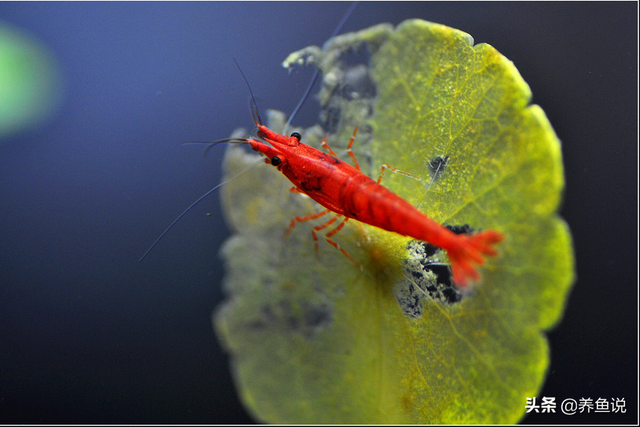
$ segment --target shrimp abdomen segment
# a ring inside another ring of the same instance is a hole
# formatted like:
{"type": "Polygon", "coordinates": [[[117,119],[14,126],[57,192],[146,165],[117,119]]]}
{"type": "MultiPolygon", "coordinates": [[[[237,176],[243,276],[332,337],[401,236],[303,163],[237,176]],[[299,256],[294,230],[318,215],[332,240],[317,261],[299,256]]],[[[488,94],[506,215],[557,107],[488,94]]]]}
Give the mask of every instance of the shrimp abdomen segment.
{"type": "Polygon", "coordinates": [[[494,256],[498,253],[493,246],[504,239],[501,233],[491,230],[470,235],[466,234],[456,234],[427,216],[405,200],[374,181],[364,174],[345,183],[341,203],[345,215],[374,226],[432,244],[446,250],[450,260],[453,279],[460,288],[466,288],[471,281],[477,281],[481,278],[475,267],[483,264],[485,256],[494,256]]]}

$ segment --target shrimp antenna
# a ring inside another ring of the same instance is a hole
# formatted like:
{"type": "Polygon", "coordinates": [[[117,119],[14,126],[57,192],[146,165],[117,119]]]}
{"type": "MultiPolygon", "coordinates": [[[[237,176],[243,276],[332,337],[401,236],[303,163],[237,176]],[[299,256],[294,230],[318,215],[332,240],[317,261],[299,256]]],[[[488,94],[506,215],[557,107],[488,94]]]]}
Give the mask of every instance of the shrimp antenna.
{"type": "Polygon", "coordinates": [[[184,145],[196,145],[194,144],[203,145],[209,145],[205,149],[203,153],[203,157],[205,157],[209,150],[216,145],[226,143],[250,144],[247,139],[239,138],[228,138],[212,142],[206,141],[187,141],[181,144],[184,145]]]}
{"type": "MultiPolygon", "coordinates": [[[[180,214],[158,237],[139,259],[138,262],[141,262],[170,230],[174,227],[177,222],[183,217],[193,208],[216,190],[245,172],[259,162],[256,162],[251,165],[232,177],[220,183],[209,190],[197,199],[180,214]]],[[[254,122],[257,125],[262,124],[258,109],[257,103],[255,97],[247,79],[236,59],[233,58],[236,65],[248,87],[251,97],[251,111],[254,122]]],[[[234,138],[230,138],[212,142],[196,141],[189,141],[182,144],[208,144],[203,153],[205,157],[207,153],[214,145],[225,143],[234,143],[249,144],[248,139],[234,138]]]]}
{"type": "MultiPolygon", "coordinates": [[[[291,122],[302,106],[308,97],[316,81],[319,74],[317,66],[310,83],[300,101],[290,116],[283,129],[283,134],[287,133],[286,131],[289,126],[291,122]]],[[[351,5],[334,31],[330,38],[334,38],[344,25],[346,21],[349,17],[355,8],[358,2],[354,1],[351,5]]]]}
{"type": "Polygon", "coordinates": [[[233,58],[234,61],[244,80],[247,86],[251,96],[251,102],[250,106],[252,117],[256,126],[263,124],[259,115],[259,111],[255,97],[253,93],[250,85],[245,75],[240,66],[235,58],[233,58]]]}
{"type": "MultiPolygon", "coordinates": [[[[174,226],[175,224],[193,208],[208,196],[216,190],[227,183],[244,173],[257,164],[261,162],[259,161],[253,163],[232,177],[220,183],[209,190],[201,196],[188,207],[165,229],[139,259],[138,262],[142,262],[143,260],[160,241],[174,226]]],[[[239,141],[230,140],[226,141],[219,141],[216,143],[225,142],[237,142],[239,141]]]]}

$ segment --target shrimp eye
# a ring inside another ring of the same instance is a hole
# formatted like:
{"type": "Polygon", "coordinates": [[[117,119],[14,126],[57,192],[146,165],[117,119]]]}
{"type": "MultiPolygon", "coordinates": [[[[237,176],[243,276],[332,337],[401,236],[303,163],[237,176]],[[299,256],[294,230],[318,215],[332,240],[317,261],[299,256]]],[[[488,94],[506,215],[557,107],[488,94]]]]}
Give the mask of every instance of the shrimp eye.
{"type": "Polygon", "coordinates": [[[281,164],[282,162],[280,158],[281,157],[275,156],[271,158],[270,161],[273,166],[277,166],[281,164]]]}
{"type": "Polygon", "coordinates": [[[301,140],[301,136],[300,133],[296,132],[294,132],[290,135],[293,139],[294,136],[299,142],[301,140]]]}

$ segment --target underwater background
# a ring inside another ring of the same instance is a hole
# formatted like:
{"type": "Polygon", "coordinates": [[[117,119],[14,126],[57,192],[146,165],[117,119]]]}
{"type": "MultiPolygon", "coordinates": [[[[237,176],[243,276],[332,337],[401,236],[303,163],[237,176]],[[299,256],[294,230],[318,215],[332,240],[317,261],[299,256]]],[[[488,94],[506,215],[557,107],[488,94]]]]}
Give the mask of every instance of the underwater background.
{"type": "MultiPolygon", "coordinates": [[[[247,88],[232,59],[237,59],[262,107],[292,112],[311,78],[312,69],[289,73],[279,65],[291,51],[327,40],[350,3],[245,2],[42,3],[0,2],[0,25],[28,38],[54,58],[56,82],[46,118],[0,134],[0,423],[252,423],[236,396],[225,352],[220,348],[211,325],[211,313],[224,297],[220,284],[224,271],[218,252],[229,231],[223,221],[218,195],[211,196],[181,220],[141,264],[137,260],[170,222],[198,197],[220,181],[224,147],[215,147],[203,158],[201,147],[180,145],[188,140],[214,140],[228,137],[236,127],[252,128],[247,88]]],[[[514,62],[563,143],[566,186],[562,215],[570,226],[575,244],[577,278],[562,321],[549,335],[552,363],[541,395],[562,398],[625,398],[626,414],[529,414],[524,422],[631,423],[637,416],[637,3],[407,3],[359,3],[341,32],[356,31],[381,22],[397,24],[408,18],[419,18],[455,27],[492,46],[514,62]]],[[[310,98],[293,124],[307,126],[315,123],[318,108],[310,98]]]]}

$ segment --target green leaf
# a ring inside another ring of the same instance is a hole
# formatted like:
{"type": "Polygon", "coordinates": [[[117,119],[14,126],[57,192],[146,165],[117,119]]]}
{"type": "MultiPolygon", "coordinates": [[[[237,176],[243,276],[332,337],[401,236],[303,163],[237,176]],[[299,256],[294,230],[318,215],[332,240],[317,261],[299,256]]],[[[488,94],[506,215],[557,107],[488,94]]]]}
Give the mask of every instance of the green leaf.
{"type": "MultiPolygon", "coordinates": [[[[474,45],[470,35],[441,25],[411,19],[394,30],[384,25],[334,39],[316,59],[325,76],[325,88],[320,98],[325,111],[340,112],[340,128],[328,142],[342,156],[355,126],[359,125],[354,147],[364,171],[377,178],[382,162],[414,175],[417,179],[387,172],[382,183],[441,223],[502,231],[505,236],[496,258],[489,259],[481,271],[484,279],[468,294],[450,288],[434,265],[447,261],[445,255],[410,239],[351,221],[334,239],[363,266],[362,271],[325,241],[321,230],[316,253],[310,229],[324,220],[299,223],[285,240],[283,235],[291,219],[322,210],[309,199],[288,191],[291,185],[274,167],[259,164],[226,185],[222,194],[226,218],[235,233],[222,248],[228,271],[224,285],[229,298],[213,317],[216,331],[231,355],[236,385],[246,406],[260,421],[288,423],[516,423],[524,414],[526,398],[538,395],[549,363],[548,346],[543,332],[558,322],[574,277],[573,254],[569,228],[556,214],[564,183],[560,144],[540,107],[529,104],[531,93],[512,63],[487,44],[474,45]],[[371,51],[370,75],[375,85],[377,97],[340,96],[336,87],[346,80],[366,86],[361,67],[344,65],[339,55],[365,43],[371,51]]],[[[256,156],[233,146],[226,154],[225,177],[231,177],[256,160],[256,156]]],[[[324,133],[317,127],[303,134],[303,142],[317,146],[324,133]]],[[[273,112],[268,125],[275,130],[282,129],[285,117],[273,112]]],[[[296,63],[307,50],[289,58],[288,63],[296,63]]]]}

